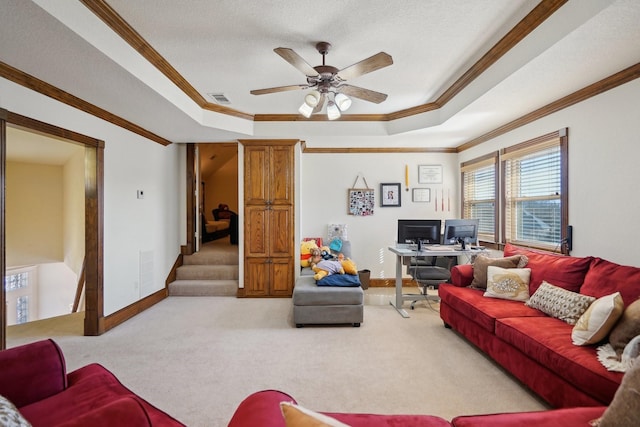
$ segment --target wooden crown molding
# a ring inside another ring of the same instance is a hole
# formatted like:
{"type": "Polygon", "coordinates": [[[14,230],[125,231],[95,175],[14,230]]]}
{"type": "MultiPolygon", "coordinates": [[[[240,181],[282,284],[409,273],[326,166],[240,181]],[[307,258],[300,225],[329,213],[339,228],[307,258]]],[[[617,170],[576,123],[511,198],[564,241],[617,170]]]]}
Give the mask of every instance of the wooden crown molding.
{"type": "Polygon", "coordinates": [[[551,114],[595,96],[636,79],[640,76],[640,63],[636,64],[608,77],[581,89],[529,113],[487,133],[469,141],[457,147],[457,152],[462,152],[501,135],[551,114]]]}
{"type": "Polygon", "coordinates": [[[0,62],[0,76],[20,85],[47,96],[63,103],[107,121],[165,146],[171,144],[171,141],[165,139],[133,123],[66,92],[37,78],[19,70],[3,62],[0,62]]]}
{"type": "MultiPolygon", "coordinates": [[[[388,114],[364,114],[354,115],[344,114],[337,120],[342,121],[388,121],[420,114],[441,108],[529,34],[569,0],[543,0],[479,60],[434,101],[388,114]]],[[[103,0],[79,0],[132,47],[153,65],[203,109],[250,120],[263,122],[278,121],[328,121],[327,115],[313,115],[309,119],[299,114],[257,114],[253,115],[229,108],[210,103],[182,76],[138,33],[112,8],[103,0]]]]}
{"type": "Polygon", "coordinates": [[[207,102],[205,98],[181,75],[171,66],[169,62],[165,59],[110,6],[103,0],[79,0],[142,56],[153,65],[203,109],[233,116],[245,119],[252,120],[253,115],[238,111],[230,108],[207,102]]]}
{"type": "MultiPolygon", "coordinates": [[[[582,101],[640,77],[640,63],[639,63],[523,116],[485,134],[462,144],[455,148],[414,148],[408,147],[386,148],[308,148],[303,142],[302,147],[303,153],[459,153],[540,118],[582,101]]],[[[338,120],[345,121],[387,121],[422,113],[440,108],[488,68],[492,64],[564,4],[568,0],[544,0],[533,10],[486,54],[435,101],[395,113],[370,115],[344,115],[338,120]]],[[[326,121],[326,115],[314,115],[309,120],[300,115],[290,114],[261,114],[252,116],[244,113],[235,114],[233,110],[206,102],[181,76],[118,15],[102,0],[80,0],[90,9],[127,41],[139,52],[162,71],[183,90],[193,91],[204,104],[202,108],[256,121],[326,121]],[[184,81],[182,83],[176,82],[173,78],[184,81]]],[[[4,63],[0,61],[0,76],[23,86],[93,115],[163,145],[168,145],[172,142],[143,128],[4,63]]]]}

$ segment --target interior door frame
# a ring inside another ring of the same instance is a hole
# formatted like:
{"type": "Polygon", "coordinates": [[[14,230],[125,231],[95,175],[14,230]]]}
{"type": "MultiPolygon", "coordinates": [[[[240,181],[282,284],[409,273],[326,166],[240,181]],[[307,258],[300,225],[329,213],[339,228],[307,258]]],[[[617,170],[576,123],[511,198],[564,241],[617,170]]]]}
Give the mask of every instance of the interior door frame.
{"type": "MultiPolygon", "coordinates": [[[[0,228],[2,235],[0,250],[0,273],[4,279],[6,272],[5,219],[5,205],[6,191],[5,187],[6,161],[6,126],[11,125],[29,131],[63,139],[85,147],[85,304],[84,335],[89,336],[99,335],[105,332],[103,285],[103,255],[104,189],[104,141],[84,135],[5,110],[0,108],[0,228]]],[[[6,349],[6,298],[4,284],[0,289],[0,349],[6,349]]]]}

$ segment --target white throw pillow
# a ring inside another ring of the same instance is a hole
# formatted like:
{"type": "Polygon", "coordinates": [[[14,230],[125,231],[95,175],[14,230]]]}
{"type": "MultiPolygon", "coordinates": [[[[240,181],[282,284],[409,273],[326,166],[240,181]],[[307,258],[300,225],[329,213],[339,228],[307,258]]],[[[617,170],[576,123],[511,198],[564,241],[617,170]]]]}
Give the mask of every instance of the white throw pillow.
{"type": "Polygon", "coordinates": [[[601,297],[591,304],[578,320],[572,331],[572,340],[574,344],[579,346],[595,344],[606,338],[624,311],[624,302],[619,292],[601,297]]]}
{"type": "Polygon", "coordinates": [[[488,266],[487,273],[487,287],[484,296],[488,297],[519,301],[527,301],[529,298],[529,285],[531,269],[527,268],[505,268],[494,266],[488,266]]]}

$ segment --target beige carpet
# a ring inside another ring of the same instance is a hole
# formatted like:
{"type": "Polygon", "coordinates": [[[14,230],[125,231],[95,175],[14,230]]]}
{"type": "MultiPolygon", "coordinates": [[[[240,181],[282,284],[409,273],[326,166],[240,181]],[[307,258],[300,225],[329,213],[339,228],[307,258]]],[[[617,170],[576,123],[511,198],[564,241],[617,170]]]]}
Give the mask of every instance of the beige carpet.
{"type": "Polygon", "coordinates": [[[254,391],[272,388],[288,392],[301,403],[315,410],[375,413],[418,413],[438,415],[450,420],[454,415],[544,409],[545,405],[453,331],[444,328],[437,314],[421,302],[406,320],[388,304],[389,289],[369,288],[364,322],[360,328],[346,326],[294,328],[292,324],[291,299],[240,299],[225,297],[169,298],[100,337],[78,337],[81,328],[65,320],[59,333],[47,326],[10,327],[8,347],[35,340],[39,330],[57,341],[63,349],[69,371],[94,361],[100,363],[115,373],[123,383],[149,401],[190,426],[225,426],[241,400],[254,391]]]}

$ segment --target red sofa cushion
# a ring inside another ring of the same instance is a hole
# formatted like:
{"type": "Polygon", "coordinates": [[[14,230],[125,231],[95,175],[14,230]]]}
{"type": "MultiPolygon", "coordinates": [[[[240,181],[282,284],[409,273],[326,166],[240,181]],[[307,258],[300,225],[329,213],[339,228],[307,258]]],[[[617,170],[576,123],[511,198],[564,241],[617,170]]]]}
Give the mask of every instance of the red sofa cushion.
{"type": "Polygon", "coordinates": [[[572,326],[560,320],[545,316],[544,317],[512,318],[497,319],[495,331],[497,337],[517,348],[533,360],[544,366],[553,367],[554,372],[572,385],[604,403],[610,402],[622,379],[622,373],[607,371],[598,360],[595,347],[576,346],[571,343],[571,336],[572,326]]]}
{"type": "Polygon", "coordinates": [[[48,339],[0,351],[0,393],[12,402],[16,407],[20,408],[25,405],[41,400],[63,391],[67,386],[67,381],[65,361],[61,349],[54,341],[48,339]]]}
{"type": "Polygon", "coordinates": [[[589,427],[589,422],[601,416],[606,407],[580,407],[578,408],[570,408],[545,411],[513,413],[493,414],[466,416],[461,416],[457,417],[452,420],[452,426],[457,427],[511,427],[515,426],[522,427],[556,427],[560,426],[567,427],[589,427]]]}
{"type": "Polygon", "coordinates": [[[545,316],[545,314],[535,309],[526,306],[520,301],[514,301],[485,297],[483,295],[485,291],[459,287],[449,284],[441,284],[438,289],[438,293],[442,301],[453,309],[488,331],[493,333],[495,329],[495,319],[510,317],[520,317],[545,316]]]}
{"type": "Polygon", "coordinates": [[[322,412],[327,415],[352,427],[443,427],[449,427],[452,425],[447,421],[437,416],[423,415],[386,415],[368,414],[346,413],[334,413],[322,412]]]}
{"type": "Polygon", "coordinates": [[[518,247],[507,243],[504,249],[504,256],[506,257],[518,254],[522,254],[527,256],[529,261],[526,267],[531,269],[530,283],[529,287],[531,296],[533,294],[544,280],[556,286],[575,292],[579,292],[591,263],[593,257],[575,257],[560,255],[518,247]]]}
{"type": "Polygon", "coordinates": [[[94,410],[79,415],[75,418],[57,426],[58,427],[84,427],[88,426],[95,427],[134,426],[139,427],[152,426],[151,422],[147,414],[139,401],[132,397],[122,397],[94,410]]]}
{"type": "MultiPolygon", "coordinates": [[[[152,425],[157,426],[182,426],[184,425],[139,397],[123,386],[113,374],[99,364],[90,364],[70,373],[68,377],[68,385],[67,389],[48,398],[19,408],[24,417],[34,425],[51,426],[65,423],[81,415],[89,413],[123,397],[129,397],[137,400],[147,413],[152,425]]],[[[114,411],[114,416],[118,417],[118,411],[114,411]]]]}
{"type": "Polygon", "coordinates": [[[624,266],[599,258],[593,258],[590,268],[585,277],[584,282],[580,290],[581,293],[599,298],[613,293],[619,291],[624,301],[626,307],[640,297],[640,268],[628,266],[624,266]]]}

